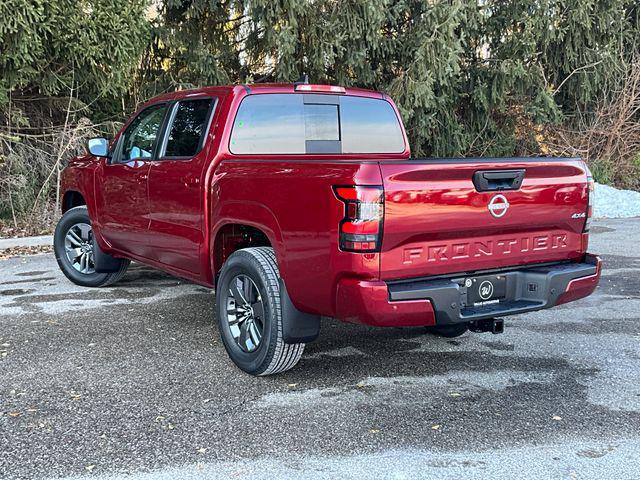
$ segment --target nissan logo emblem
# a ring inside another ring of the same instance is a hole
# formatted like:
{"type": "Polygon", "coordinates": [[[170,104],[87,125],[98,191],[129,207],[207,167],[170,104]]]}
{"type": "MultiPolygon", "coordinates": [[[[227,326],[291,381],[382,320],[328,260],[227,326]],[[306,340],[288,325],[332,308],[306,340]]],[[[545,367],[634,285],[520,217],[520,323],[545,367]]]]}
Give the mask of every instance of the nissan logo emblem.
{"type": "Polygon", "coordinates": [[[492,198],[488,205],[488,209],[492,216],[499,218],[505,215],[510,205],[508,201],[504,195],[498,194],[492,198]]]}

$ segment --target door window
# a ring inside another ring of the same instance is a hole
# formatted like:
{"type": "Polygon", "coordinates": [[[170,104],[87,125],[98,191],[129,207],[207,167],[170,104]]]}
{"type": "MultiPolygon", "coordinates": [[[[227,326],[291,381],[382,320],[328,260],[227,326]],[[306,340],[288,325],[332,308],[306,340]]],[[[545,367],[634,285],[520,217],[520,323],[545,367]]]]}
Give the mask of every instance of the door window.
{"type": "Polygon", "coordinates": [[[207,128],[207,121],[209,117],[209,113],[212,99],[199,99],[193,100],[182,101],[178,104],[173,121],[170,127],[167,137],[163,157],[192,157],[196,155],[201,148],[207,128]]]}
{"type": "Polygon", "coordinates": [[[119,161],[122,163],[138,159],[148,159],[152,158],[159,131],[162,125],[167,108],[165,104],[152,105],[143,111],[132,121],[123,134],[122,149],[119,161]]]}

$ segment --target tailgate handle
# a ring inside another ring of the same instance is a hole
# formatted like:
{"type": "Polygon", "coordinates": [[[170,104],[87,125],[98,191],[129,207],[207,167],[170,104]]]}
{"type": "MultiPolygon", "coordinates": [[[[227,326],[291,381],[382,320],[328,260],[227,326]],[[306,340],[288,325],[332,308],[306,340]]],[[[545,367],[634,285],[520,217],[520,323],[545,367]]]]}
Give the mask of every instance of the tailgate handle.
{"type": "Polygon", "coordinates": [[[476,171],[473,176],[473,182],[476,190],[480,192],[487,191],[492,191],[515,190],[519,189],[524,178],[525,171],[523,168],[518,170],[494,170],[476,171]]]}

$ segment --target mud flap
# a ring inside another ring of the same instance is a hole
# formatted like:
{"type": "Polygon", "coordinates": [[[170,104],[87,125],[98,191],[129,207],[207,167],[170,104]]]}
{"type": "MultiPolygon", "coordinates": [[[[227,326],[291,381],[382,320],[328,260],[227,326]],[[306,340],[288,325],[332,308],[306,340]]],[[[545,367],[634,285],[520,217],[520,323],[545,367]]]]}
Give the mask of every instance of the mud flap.
{"type": "Polygon", "coordinates": [[[319,334],[320,326],[320,316],[306,313],[299,311],[292,303],[285,286],[284,282],[280,279],[280,289],[281,309],[283,325],[283,336],[284,342],[288,344],[301,343],[308,343],[316,340],[319,334]]]}
{"type": "Polygon", "coordinates": [[[93,245],[93,257],[95,269],[96,273],[110,273],[118,271],[121,265],[121,261],[118,259],[102,251],[95,239],[95,234],[92,241],[93,245]]]}

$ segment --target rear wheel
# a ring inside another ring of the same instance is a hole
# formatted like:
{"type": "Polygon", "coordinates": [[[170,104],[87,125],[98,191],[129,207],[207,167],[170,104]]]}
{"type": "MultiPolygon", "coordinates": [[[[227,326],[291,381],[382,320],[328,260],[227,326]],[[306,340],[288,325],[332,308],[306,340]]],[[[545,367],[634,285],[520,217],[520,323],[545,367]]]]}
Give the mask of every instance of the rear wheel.
{"type": "Polygon", "coordinates": [[[468,327],[467,323],[458,323],[456,324],[446,325],[442,325],[427,327],[427,332],[436,335],[447,338],[453,338],[458,337],[462,335],[468,331],[468,327]]]}
{"type": "Polygon", "coordinates": [[[219,327],[224,346],[233,362],[242,370],[253,375],[269,375],[283,372],[295,366],[300,359],[305,347],[304,343],[286,344],[283,339],[282,313],[280,299],[280,276],[273,249],[266,247],[254,247],[240,250],[232,254],[225,263],[218,279],[216,295],[216,308],[219,327]]]}
{"type": "Polygon", "coordinates": [[[88,287],[101,287],[111,285],[123,277],[129,265],[129,260],[119,258],[119,267],[117,271],[108,273],[99,273],[95,271],[93,233],[87,209],[84,205],[67,210],[59,221],[54,234],[54,251],[58,265],[67,278],[77,285],[88,287]]]}

